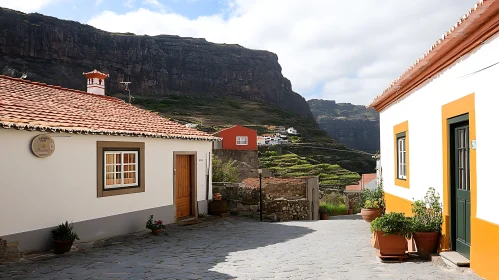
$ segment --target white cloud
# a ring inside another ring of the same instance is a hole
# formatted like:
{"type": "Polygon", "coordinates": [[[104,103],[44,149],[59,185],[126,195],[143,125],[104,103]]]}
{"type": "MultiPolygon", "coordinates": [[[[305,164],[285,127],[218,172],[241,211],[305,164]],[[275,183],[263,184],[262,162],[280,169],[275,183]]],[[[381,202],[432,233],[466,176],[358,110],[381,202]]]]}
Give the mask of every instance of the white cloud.
{"type": "Polygon", "coordinates": [[[60,0],[14,0],[16,1],[10,0],[0,0],[0,7],[2,7],[20,11],[28,13],[33,12],[39,11],[41,9],[46,7],[47,6],[59,1],[60,0]]]}
{"type": "Polygon", "coordinates": [[[123,7],[124,6],[128,8],[133,8],[135,3],[135,0],[127,0],[123,3],[123,7]]]}
{"type": "MultiPolygon", "coordinates": [[[[339,102],[350,102],[358,104],[367,104],[396,78],[420,56],[470,8],[474,5],[476,0],[425,0],[401,1],[397,0],[375,1],[368,0],[358,1],[341,1],[319,0],[310,1],[294,0],[228,0],[226,9],[219,14],[190,19],[175,13],[161,11],[157,12],[142,8],[122,14],[106,11],[91,19],[88,23],[100,29],[116,32],[131,32],[150,35],[167,34],[205,38],[209,41],[220,43],[236,43],[249,48],[269,50],[277,54],[285,76],[291,80],[294,90],[307,98],[333,99],[339,102]],[[313,92],[322,84],[322,92],[313,92]]],[[[155,0],[145,0],[150,5],[158,7],[155,0]]]]}
{"type": "Polygon", "coordinates": [[[144,0],[143,3],[143,5],[149,6],[156,9],[164,14],[165,8],[166,7],[157,0],[144,0]]]}

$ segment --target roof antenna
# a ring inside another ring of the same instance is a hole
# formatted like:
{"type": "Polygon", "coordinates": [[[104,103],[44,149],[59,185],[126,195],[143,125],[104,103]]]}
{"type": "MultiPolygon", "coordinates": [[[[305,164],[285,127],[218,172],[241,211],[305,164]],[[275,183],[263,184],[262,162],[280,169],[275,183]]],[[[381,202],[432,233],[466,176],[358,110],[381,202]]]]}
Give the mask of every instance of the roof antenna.
{"type": "Polygon", "coordinates": [[[120,84],[124,84],[124,88],[126,92],[127,90],[129,98],[129,103],[131,104],[132,99],[134,99],[133,95],[132,97],[129,89],[129,84],[131,84],[131,82],[129,81],[123,82],[125,81],[121,81],[120,84]]]}
{"type": "Polygon", "coordinates": [[[23,73],[20,79],[24,79],[27,78],[27,73],[23,73]]]}

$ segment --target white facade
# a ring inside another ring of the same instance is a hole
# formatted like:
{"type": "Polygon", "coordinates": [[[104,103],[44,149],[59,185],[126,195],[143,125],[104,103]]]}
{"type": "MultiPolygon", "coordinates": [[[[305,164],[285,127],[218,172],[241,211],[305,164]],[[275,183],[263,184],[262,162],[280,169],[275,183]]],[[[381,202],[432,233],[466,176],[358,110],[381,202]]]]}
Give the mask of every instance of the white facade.
{"type": "Polygon", "coordinates": [[[291,127],[287,129],[287,133],[293,135],[294,135],[298,134],[297,130],[295,128],[291,127]]]}
{"type": "MultiPolygon", "coordinates": [[[[2,192],[0,196],[0,236],[10,235],[35,230],[53,227],[65,221],[78,222],[165,206],[173,205],[173,158],[176,151],[197,152],[197,201],[206,201],[207,194],[206,181],[207,169],[211,179],[211,168],[209,164],[211,153],[212,143],[207,141],[174,140],[154,138],[50,133],[55,143],[55,152],[47,158],[37,158],[29,149],[32,138],[44,132],[32,132],[9,129],[0,129],[0,146],[4,147],[1,154],[0,173],[2,192]],[[145,142],[145,192],[104,197],[97,197],[97,141],[145,142]]],[[[156,218],[172,222],[175,212],[162,213],[156,218]]],[[[207,203],[199,205],[199,213],[207,213],[207,203]]],[[[95,228],[95,237],[100,238],[99,228],[95,228]]],[[[211,182],[207,197],[211,198],[211,182]]],[[[144,225],[148,218],[144,214],[144,225]]]]}
{"type": "Polygon", "coordinates": [[[477,203],[477,218],[494,223],[499,225],[499,217],[496,206],[499,195],[499,188],[495,184],[494,176],[497,171],[498,140],[499,134],[497,127],[499,96],[499,66],[494,66],[479,72],[469,75],[474,72],[485,68],[499,61],[499,38],[495,36],[473,52],[468,54],[429,81],[420,86],[404,97],[381,111],[380,115],[381,165],[383,169],[383,184],[386,192],[408,200],[421,199],[429,187],[434,187],[442,196],[443,192],[442,133],[442,106],[463,97],[475,93],[476,140],[477,203]],[[410,188],[406,188],[395,185],[394,147],[394,126],[408,120],[409,142],[410,188]]]}

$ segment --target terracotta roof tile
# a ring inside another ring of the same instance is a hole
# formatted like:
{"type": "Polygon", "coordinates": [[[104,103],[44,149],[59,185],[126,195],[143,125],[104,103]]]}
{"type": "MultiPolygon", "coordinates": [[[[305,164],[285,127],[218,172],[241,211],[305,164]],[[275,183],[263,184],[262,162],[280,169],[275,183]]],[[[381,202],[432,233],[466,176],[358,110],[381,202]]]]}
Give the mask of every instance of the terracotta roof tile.
{"type": "Polygon", "coordinates": [[[143,110],[114,97],[94,95],[81,91],[52,86],[41,83],[18,79],[0,75],[0,128],[11,128],[60,132],[92,134],[105,134],[135,136],[215,141],[221,139],[202,132],[179,124],[169,120],[155,113],[143,110]]]}

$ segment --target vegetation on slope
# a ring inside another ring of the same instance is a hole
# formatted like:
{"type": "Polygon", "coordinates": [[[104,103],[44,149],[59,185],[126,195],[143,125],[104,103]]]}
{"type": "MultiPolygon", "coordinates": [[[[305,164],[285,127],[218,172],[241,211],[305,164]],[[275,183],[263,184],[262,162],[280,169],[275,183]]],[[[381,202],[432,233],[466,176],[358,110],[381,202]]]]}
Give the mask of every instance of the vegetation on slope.
{"type": "Polygon", "coordinates": [[[329,186],[335,188],[344,188],[346,185],[355,184],[360,178],[359,174],[352,172],[341,167],[340,166],[326,163],[320,163],[313,161],[306,157],[301,157],[295,154],[288,154],[280,155],[274,151],[264,151],[266,152],[261,152],[259,158],[262,165],[270,170],[275,174],[282,176],[289,177],[314,176],[319,176],[319,181],[321,186],[329,186]]]}
{"type": "MultiPolygon", "coordinates": [[[[274,106],[256,101],[235,97],[217,98],[183,95],[173,95],[163,98],[157,98],[135,97],[133,104],[146,109],[154,111],[182,123],[199,123],[198,129],[211,133],[236,124],[245,126],[256,130],[259,134],[270,133],[265,126],[269,125],[291,127],[296,128],[301,135],[299,141],[302,146],[260,147],[263,152],[267,150],[276,151],[280,154],[295,154],[306,159],[312,164],[318,164],[323,163],[340,166],[351,171],[359,173],[369,173],[374,172],[375,164],[370,155],[355,152],[329,137],[325,132],[321,130],[312,118],[302,118],[293,113],[282,110],[274,106]]],[[[115,95],[126,100],[127,96],[121,95],[115,95]]]]}

